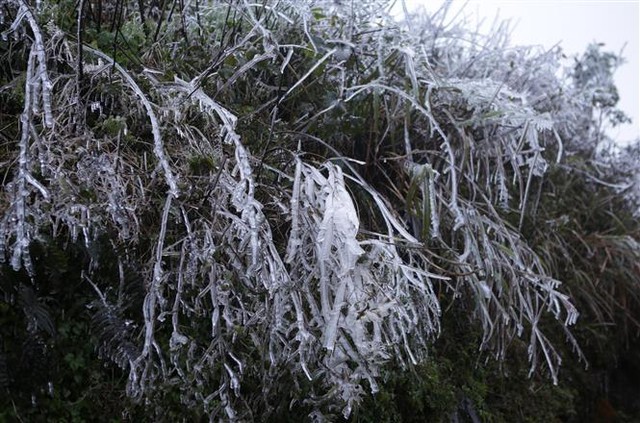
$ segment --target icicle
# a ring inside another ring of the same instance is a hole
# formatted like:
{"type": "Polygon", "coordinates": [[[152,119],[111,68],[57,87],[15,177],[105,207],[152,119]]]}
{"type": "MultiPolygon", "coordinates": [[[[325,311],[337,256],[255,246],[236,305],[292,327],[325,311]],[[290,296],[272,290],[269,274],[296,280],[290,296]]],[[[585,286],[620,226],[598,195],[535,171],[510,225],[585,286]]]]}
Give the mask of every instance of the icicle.
{"type": "Polygon", "coordinates": [[[504,169],[500,169],[502,170],[498,175],[499,203],[500,207],[504,210],[509,210],[509,198],[510,198],[508,190],[506,186],[504,173],[504,169]]]}
{"type": "Polygon", "coordinates": [[[294,180],[290,205],[291,221],[291,229],[286,251],[285,262],[290,263],[293,261],[298,249],[302,244],[303,242],[300,238],[299,232],[300,230],[299,226],[300,202],[302,163],[299,157],[296,157],[296,166],[294,174],[294,180]]]}
{"type": "Polygon", "coordinates": [[[429,196],[428,200],[430,205],[431,222],[431,226],[432,238],[437,238],[440,236],[439,229],[439,216],[436,199],[436,191],[435,180],[438,173],[431,169],[428,174],[429,196]]]}

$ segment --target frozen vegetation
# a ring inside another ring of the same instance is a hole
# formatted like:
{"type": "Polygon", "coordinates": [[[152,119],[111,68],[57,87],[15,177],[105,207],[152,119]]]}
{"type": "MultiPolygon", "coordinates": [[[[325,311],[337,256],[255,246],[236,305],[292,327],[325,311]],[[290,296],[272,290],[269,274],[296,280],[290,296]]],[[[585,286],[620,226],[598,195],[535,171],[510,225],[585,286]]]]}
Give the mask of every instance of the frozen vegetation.
{"type": "MultiPolygon", "coordinates": [[[[637,148],[615,151],[602,128],[627,119],[615,107],[618,98],[611,75],[621,60],[594,45],[568,69],[560,69],[561,50],[510,46],[503,25],[486,35],[472,33],[458,24],[445,25],[446,7],[431,16],[415,15],[400,23],[390,18],[388,2],[218,1],[161,3],[94,1],[67,2],[0,0],[2,145],[3,188],[0,200],[0,255],[9,271],[25,274],[27,281],[1,287],[8,305],[18,289],[40,290],[34,245],[52,243],[81,249],[87,258],[78,275],[94,296],[88,305],[101,358],[116,363],[128,376],[126,394],[162,410],[158,392],[174,389],[183,404],[214,420],[262,420],[302,403],[312,419],[349,418],[365,396],[376,394],[389,365],[408,370],[423,361],[441,332],[443,305],[457,304],[480,330],[478,357],[504,361],[514,340],[525,343],[529,375],[542,374],[555,384],[561,361],[585,361],[572,327],[586,308],[594,321],[610,322],[622,306],[622,319],[637,330],[638,234],[632,222],[613,229],[587,229],[589,218],[551,200],[576,179],[584,191],[604,189],[617,199],[611,217],[637,206],[637,148]],[[627,274],[611,292],[586,271],[582,246],[596,258],[600,247],[627,274]]],[[[31,334],[53,325],[48,309],[34,299],[24,316],[31,334]]]]}

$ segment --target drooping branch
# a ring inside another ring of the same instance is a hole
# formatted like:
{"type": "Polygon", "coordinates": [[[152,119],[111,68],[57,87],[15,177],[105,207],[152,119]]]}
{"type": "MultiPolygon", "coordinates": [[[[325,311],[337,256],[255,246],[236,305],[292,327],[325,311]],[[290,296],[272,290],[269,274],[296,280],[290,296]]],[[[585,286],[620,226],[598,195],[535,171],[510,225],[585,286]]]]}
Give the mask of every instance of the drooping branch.
{"type": "Polygon", "coordinates": [[[179,195],[179,190],[176,177],[174,175],[165,152],[165,147],[162,138],[159,121],[154,111],[151,103],[130,74],[119,64],[109,56],[104,53],[89,46],[83,45],[85,50],[97,56],[111,64],[121,75],[143,104],[151,124],[154,141],[154,153],[157,158],[165,176],[165,180],[169,188],[169,193],[177,198],[179,195]]]}

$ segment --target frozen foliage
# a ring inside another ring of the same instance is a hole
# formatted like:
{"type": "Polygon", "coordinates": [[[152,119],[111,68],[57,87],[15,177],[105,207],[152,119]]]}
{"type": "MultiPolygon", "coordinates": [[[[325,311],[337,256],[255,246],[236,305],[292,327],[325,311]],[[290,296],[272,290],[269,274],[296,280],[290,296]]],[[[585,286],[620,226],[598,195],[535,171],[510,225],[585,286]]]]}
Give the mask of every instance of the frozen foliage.
{"type": "Polygon", "coordinates": [[[357,381],[365,377],[374,393],[380,364],[389,359],[392,353],[408,357],[415,363],[417,358],[412,351],[412,343],[424,348],[424,336],[432,335],[438,328],[439,305],[432,289],[433,280],[444,278],[428,272],[429,263],[418,254],[412,254],[410,264],[399,255],[396,246],[383,238],[358,241],[357,237],[359,222],[355,207],[346,189],[341,168],[331,164],[324,165],[327,175],[297,159],[291,206],[292,228],[285,261],[291,264],[291,276],[302,285],[291,294],[297,322],[296,336],[300,343],[298,350],[300,364],[311,381],[309,357],[318,356],[328,372],[326,377],[339,387],[342,398],[348,402],[343,414],[348,415],[355,396],[361,389],[357,381]],[[356,363],[355,371],[349,370],[349,363],[356,363]],[[319,334],[314,337],[307,327],[319,334]],[[409,337],[418,338],[409,343],[409,337]],[[305,310],[312,311],[307,317],[305,310]]]}
{"type": "Polygon", "coordinates": [[[430,340],[439,335],[440,298],[463,299],[483,330],[481,347],[502,360],[513,337],[528,338],[531,372],[544,367],[555,381],[561,359],[539,323],[546,314],[568,329],[579,314],[520,231],[535,214],[541,185],[549,166],[563,160],[563,137],[572,130],[564,121],[575,122],[583,105],[568,107],[574,93],[556,75],[558,53],[507,47],[504,27],[489,37],[462,33],[460,27],[443,25],[446,8],[432,16],[408,16],[410,27],[390,20],[387,2],[238,2],[186,3],[174,19],[156,24],[153,40],[136,65],[127,66],[110,51],[76,43],[55,24],[41,25],[52,11],[38,11],[21,0],[0,0],[0,5],[16,12],[6,35],[25,38],[28,49],[20,132],[3,189],[0,253],[15,268],[33,272],[28,246],[42,234],[80,242],[91,252],[99,237],[108,237],[124,264],[140,267],[146,291],[140,322],[119,323],[116,303],[86,276],[100,298],[91,306],[110,317],[98,321],[105,344],[122,342],[110,357],[129,372],[128,394],[137,399],[150,398],[162,385],[179,385],[183,404],[199,407],[213,418],[252,420],[252,409],[269,417],[284,389],[306,405],[317,420],[338,412],[348,417],[366,389],[374,393],[384,365],[392,360],[405,365],[415,364],[426,354],[430,340]],[[262,395],[248,398],[243,395],[244,384],[260,384],[262,395]],[[165,48],[161,44],[178,34],[185,40],[165,48]],[[119,341],[117,331],[140,334],[119,341]],[[69,64],[50,70],[53,61],[69,64]]]}

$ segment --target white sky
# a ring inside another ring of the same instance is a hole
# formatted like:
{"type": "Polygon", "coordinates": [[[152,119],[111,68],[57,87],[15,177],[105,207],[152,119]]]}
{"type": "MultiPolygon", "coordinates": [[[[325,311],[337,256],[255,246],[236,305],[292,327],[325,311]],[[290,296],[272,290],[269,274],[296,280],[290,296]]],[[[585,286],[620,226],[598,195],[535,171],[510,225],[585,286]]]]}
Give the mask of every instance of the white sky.
{"type": "MultiPolygon", "coordinates": [[[[640,137],[640,70],[639,66],[640,46],[640,0],[468,0],[453,0],[450,15],[452,19],[462,7],[462,16],[466,16],[469,23],[475,28],[478,22],[484,20],[483,30],[487,32],[497,15],[502,19],[510,20],[512,24],[511,43],[518,45],[541,45],[548,49],[559,43],[566,55],[583,53],[587,45],[594,41],[605,43],[604,51],[621,52],[627,63],[619,68],[615,75],[616,84],[620,95],[619,107],[633,120],[632,124],[617,128],[610,132],[611,136],[622,143],[640,137]]],[[[405,0],[409,10],[422,6],[432,13],[439,8],[444,0],[405,0]]]]}

